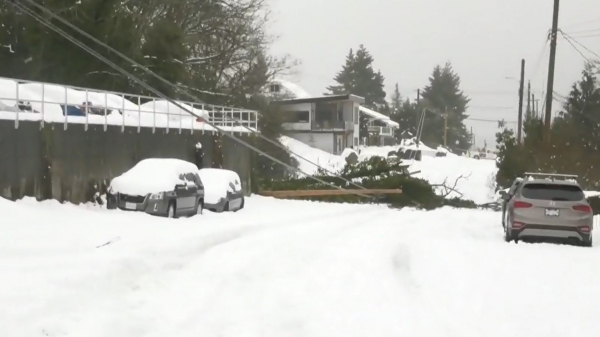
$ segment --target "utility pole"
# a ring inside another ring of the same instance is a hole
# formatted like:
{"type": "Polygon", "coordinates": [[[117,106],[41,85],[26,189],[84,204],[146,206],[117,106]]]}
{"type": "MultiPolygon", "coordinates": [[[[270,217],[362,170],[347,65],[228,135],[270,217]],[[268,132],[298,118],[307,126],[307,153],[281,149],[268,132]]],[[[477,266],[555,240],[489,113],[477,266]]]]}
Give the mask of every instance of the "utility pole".
{"type": "Polygon", "coordinates": [[[532,101],[531,99],[532,105],[532,112],[533,110],[532,117],[533,115],[536,119],[537,118],[536,103],[535,94],[532,94],[532,101]]]}
{"type": "Polygon", "coordinates": [[[521,75],[520,79],[519,98],[518,120],[518,124],[517,141],[520,146],[521,143],[522,128],[523,118],[523,107],[524,85],[525,65],[525,61],[526,60],[522,59],[521,64],[521,75]]]}
{"type": "Polygon", "coordinates": [[[554,0],[554,8],[552,25],[550,54],[546,97],[546,107],[544,122],[543,139],[544,143],[549,144],[550,142],[551,120],[552,107],[553,97],[552,97],[554,82],[554,76],[556,56],[557,37],[559,12],[559,4],[560,0],[554,0]]]}
{"type": "MultiPolygon", "coordinates": [[[[417,126],[417,149],[419,145],[420,134],[419,136],[419,130],[421,122],[420,121],[421,117],[418,112],[418,110],[420,106],[420,89],[417,89],[417,105],[415,111],[417,115],[416,114],[417,126]]],[[[424,114],[425,113],[425,109],[423,109],[422,114],[424,114]]]]}
{"type": "Polygon", "coordinates": [[[528,96],[526,114],[526,119],[532,118],[531,117],[532,113],[531,108],[531,84],[529,80],[528,82],[528,96]]]}

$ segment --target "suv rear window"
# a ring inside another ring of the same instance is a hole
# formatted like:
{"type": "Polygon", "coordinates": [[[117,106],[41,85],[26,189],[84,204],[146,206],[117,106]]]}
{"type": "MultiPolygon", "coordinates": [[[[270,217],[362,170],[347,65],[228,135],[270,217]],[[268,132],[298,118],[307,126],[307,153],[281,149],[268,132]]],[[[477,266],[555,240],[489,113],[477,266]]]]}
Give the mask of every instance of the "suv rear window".
{"type": "Polygon", "coordinates": [[[535,183],[533,184],[527,184],[523,187],[522,194],[526,199],[561,201],[582,201],[585,197],[583,191],[578,186],[568,185],[545,184],[535,183]]]}

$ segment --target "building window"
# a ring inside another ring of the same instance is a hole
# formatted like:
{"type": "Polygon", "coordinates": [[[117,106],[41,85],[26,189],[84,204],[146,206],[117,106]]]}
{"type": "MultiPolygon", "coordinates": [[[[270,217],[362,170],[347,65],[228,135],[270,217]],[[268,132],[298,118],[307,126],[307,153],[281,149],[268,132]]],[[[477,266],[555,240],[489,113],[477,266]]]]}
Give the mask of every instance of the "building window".
{"type": "Polygon", "coordinates": [[[354,124],[359,124],[359,107],[355,107],[354,110],[354,124]]]}
{"type": "Polygon", "coordinates": [[[280,85],[278,84],[271,84],[270,87],[270,92],[275,93],[279,93],[280,91],[280,85]]]}
{"type": "Polygon", "coordinates": [[[284,114],[284,122],[287,123],[309,123],[310,121],[310,112],[308,111],[285,111],[284,114]]]}

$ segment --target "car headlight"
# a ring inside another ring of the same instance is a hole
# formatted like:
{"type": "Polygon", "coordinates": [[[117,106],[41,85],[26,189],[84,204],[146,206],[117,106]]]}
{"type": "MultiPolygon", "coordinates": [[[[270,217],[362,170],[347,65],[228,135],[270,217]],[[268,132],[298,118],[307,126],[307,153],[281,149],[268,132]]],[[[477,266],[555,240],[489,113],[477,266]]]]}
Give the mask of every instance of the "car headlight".
{"type": "Polygon", "coordinates": [[[162,192],[158,193],[150,194],[150,195],[149,199],[152,200],[159,200],[163,199],[164,195],[164,192],[162,192]]]}

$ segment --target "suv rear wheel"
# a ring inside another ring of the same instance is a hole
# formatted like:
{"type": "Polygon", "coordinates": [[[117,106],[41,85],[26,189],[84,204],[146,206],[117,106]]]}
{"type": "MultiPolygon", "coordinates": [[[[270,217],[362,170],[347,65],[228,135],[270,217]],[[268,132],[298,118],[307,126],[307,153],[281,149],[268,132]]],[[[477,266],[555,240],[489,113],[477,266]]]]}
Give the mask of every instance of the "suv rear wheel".
{"type": "Polygon", "coordinates": [[[176,218],[176,214],[175,203],[172,201],[171,201],[168,206],[167,213],[167,218],[176,218]]]}
{"type": "Polygon", "coordinates": [[[504,236],[505,242],[511,242],[512,240],[512,238],[509,232],[508,226],[506,226],[504,227],[504,231],[505,235],[504,236]]]}
{"type": "Polygon", "coordinates": [[[203,200],[201,199],[199,199],[196,207],[196,215],[201,215],[203,212],[203,200]]]}
{"type": "Polygon", "coordinates": [[[593,245],[593,239],[590,237],[589,241],[584,241],[580,244],[584,247],[592,247],[593,245]]]}

